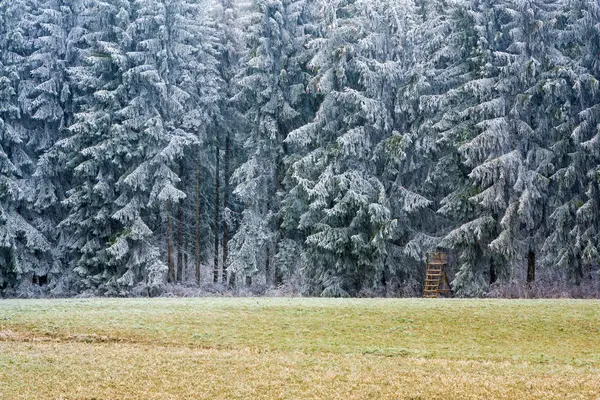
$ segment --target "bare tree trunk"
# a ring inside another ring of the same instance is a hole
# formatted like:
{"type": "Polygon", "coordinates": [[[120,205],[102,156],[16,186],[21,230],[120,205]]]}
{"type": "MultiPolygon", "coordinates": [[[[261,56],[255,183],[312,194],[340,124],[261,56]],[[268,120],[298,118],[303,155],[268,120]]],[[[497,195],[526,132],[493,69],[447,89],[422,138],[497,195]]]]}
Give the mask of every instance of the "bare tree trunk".
{"type": "Polygon", "coordinates": [[[269,245],[267,245],[266,254],[265,275],[266,281],[266,285],[271,287],[272,283],[272,278],[270,258],[271,258],[271,253],[269,247],[269,245]]]}
{"type": "Polygon", "coordinates": [[[534,251],[533,250],[529,250],[528,255],[528,260],[527,279],[527,283],[532,283],[535,281],[536,255],[534,251]]]}
{"type": "Polygon", "coordinates": [[[219,279],[219,252],[220,214],[220,210],[219,206],[220,200],[220,176],[219,172],[220,166],[220,153],[219,148],[220,147],[216,146],[216,161],[215,184],[215,223],[214,238],[215,242],[214,251],[214,262],[213,279],[214,283],[218,283],[219,279]]]}
{"type": "Polygon", "coordinates": [[[183,268],[183,212],[182,201],[179,201],[178,208],[178,226],[177,249],[177,274],[176,278],[178,282],[182,282],[183,268]]]}
{"type": "Polygon", "coordinates": [[[490,266],[489,264],[490,270],[489,269],[490,274],[490,278],[489,281],[490,285],[494,284],[496,282],[497,278],[496,267],[493,259],[490,259],[490,266]]]}
{"type": "Polygon", "coordinates": [[[580,286],[584,276],[584,274],[581,255],[578,251],[575,258],[575,278],[574,276],[575,285],[580,286]]]}
{"type": "MultiPolygon", "coordinates": [[[[279,245],[285,235],[282,228],[283,222],[283,217],[281,211],[281,205],[279,201],[279,193],[282,189],[285,176],[284,159],[289,154],[287,142],[285,144],[286,133],[286,128],[279,124],[278,135],[279,144],[281,147],[281,153],[279,151],[276,159],[275,174],[274,178],[275,184],[275,189],[274,198],[276,202],[275,210],[277,214],[275,221],[275,241],[273,249],[274,254],[277,254],[279,245]]],[[[273,275],[272,282],[276,287],[284,281],[280,267],[276,261],[273,266],[273,275]]]]}
{"type": "MultiPolygon", "coordinates": [[[[282,228],[283,222],[283,218],[281,214],[281,208],[279,203],[277,207],[278,214],[276,218],[275,225],[276,230],[275,235],[274,252],[277,253],[277,249],[283,237],[283,232],[282,228]]],[[[282,166],[283,160],[280,156],[276,167],[275,186],[275,198],[278,198],[278,194],[281,189],[284,176],[284,172],[282,170],[282,166]]],[[[279,265],[276,263],[274,263],[273,268],[274,269],[273,276],[273,282],[275,286],[280,285],[283,281],[283,279],[279,265]]]]}
{"type": "Polygon", "coordinates": [[[196,172],[196,196],[195,201],[196,221],[195,244],[195,262],[196,282],[198,286],[201,284],[200,265],[200,215],[200,165],[198,161],[196,172]]]}
{"type": "MultiPolygon", "coordinates": [[[[189,258],[188,254],[190,246],[189,245],[189,241],[186,241],[185,247],[183,253],[183,264],[184,266],[183,271],[183,275],[181,276],[185,276],[187,271],[189,270],[189,258]]],[[[190,275],[188,274],[187,274],[188,276],[190,275]]]]}
{"type": "MultiPolygon", "coordinates": [[[[229,208],[230,174],[230,164],[231,148],[230,133],[227,132],[225,143],[224,175],[224,194],[223,205],[224,209],[229,208]]],[[[229,226],[227,220],[225,220],[223,226],[222,255],[222,263],[223,267],[222,278],[222,283],[227,283],[228,273],[227,267],[229,232],[229,226]]],[[[235,278],[233,276],[232,279],[230,282],[235,282],[235,278]]]]}
{"type": "Polygon", "coordinates": [[[175,270],[173,260],[173,255],[172,232],[172,201],[168,199],[167,206],[167,244],[168,250],[167,248],[168,277],[168,281],[171,283],[175,282],[176,279],[175,274],[175,270]]]}

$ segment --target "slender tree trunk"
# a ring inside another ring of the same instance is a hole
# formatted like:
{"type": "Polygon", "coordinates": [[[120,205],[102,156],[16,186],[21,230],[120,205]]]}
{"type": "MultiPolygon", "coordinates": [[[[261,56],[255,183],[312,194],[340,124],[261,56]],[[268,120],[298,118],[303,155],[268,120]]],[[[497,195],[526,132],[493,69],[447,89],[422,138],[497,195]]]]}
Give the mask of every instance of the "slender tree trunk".
{"type": "Polygon", "coordinates": [[[582,281],[584,273],[583,272],[583,267],[581,254],[578,251],[575,258],[575,285],[580,286],[582,281]]]}
{"type": "MultiPolygon", "coordinates": [[[[276,159],[275,174],[275,190],[274,197],[276,204],[275,209],[276,207],[277,216],[275,222],[275,235],[274,252],[277,253],[279,244],[284,237],[284,233],[282,228],[283,224],[283,217],[281,211],[281,205],[279,201],[279,193],[282,189],[285,176],[284,161],[289,152],[287,143],[284,142],[287,135],[283,134],[286,132],[285,126],[279,125],[278,134],[279,145],[281,146],[281,152],[279,152],[276,159]]],[[[273,282],[275,286],[279,285],[283,282],[283,278],[280,267],[277,263],[274,263],[273,268],[273,282]]]]}
{"type": "Polygon", "coordinates": [[[219,172],[220,166],[220,153],[219,148],[220,147],[216,146],[216,162],[215,185],[215,211],[214,246],[214,268],[213,272],[214,274],[213,279],[214,283],[218,283],[219,279],[219,254],[220,214],[220,209],[219,205],[220,201],[220,176],[219,172]]]}
{"type": "MultiPolygon", "coordinates": [[[[225,210],[229,207],[230,175],[230,166],[231,148],[230,133],[227,132],[225,143],[224,175],[224,193],[223,206],[225,210]]],[[[228,274],[227,264],[228,254],[229,228],[228,220],[225,220],[223,226],[222,253],[222,266],[223,264],[222,282],[227,284],[228,274]]],[[[232,279],[230,282],[235,282],[235,278],[233,276],[232,279]]]]}
{"type": "Polygon", "coordinates": [[[496,282],[497,278],[497,276],[496,267],[493,259],[490,259],[490,263],[489,268],[490,266],[489,274],[490,272],[490,277],[489,281],[490,285],[494,284],[496,282]]]}
{"type": "Polygon", "coordinates": [[[177,249],[177,274],[176,278],[178,282],[182,282],[183,268],[183,210],[182,201],[180,201],[178,205],[178,226],[177,249]]]}
{"type": "Polygon", "coordinates": [[[184,249],[183,256],[184,260],[183,261],[184,268],[183,269],[183,274],[187,274],[185,273],[189,270],[189,266],[188,262],[189,262],[188,256],[189,258],[188,254],[190,246],[189,245],[189,241],[187,241],[187,242],[184,249]]]}
{"type": "Polygon", "coordinates": [[[199,287],[201,283],[200,264],[201,266],[200,259],[200,166],[199,161],[196,168],[196,190],[195,203],[196,221],[195,244],[195,264],[196,282],[199,287]]]}
{"type": "Polygon", "coordinates": [[[271,265],[270,260],[271,256],[271,252],[269,246],[270,245],[267,245],[266,254],[265,275],[266,281],[266,285],[269,286],[273,283],[272,280],[271,265]]]}
{"type": "MultiPolygon", "coordinates": [[[[276,218],[275,225],[275,253],[283,237],[282,224],[283,226],[283,218],[281,214],[281,208],[279,204],[277,204],[277,210],[278,214],[276,218]]],[[[278,194],[282,187],[282,185],[284,174],[282,170],[283,160],[281,157],[278,157],[278,165],[276,166],[275,187],[275,198],[278,199],[278,194]]],[[[283,279],[278,263],[274,263],[273,268],[273,282],[275,286],[277,286],[282,283],[283,279]]]]}
{"type": "Polygon", "coordinates": [[[527,283],[532,283],[535,281],[536,255],[534,251],[533,250],[529,250],[528,255],[528,260],[527,279],[527,283]]]}
{"type": "Polygon", "coordinates": [[[173,260],[173,255],[172,232],[172,201],[168,199],[167,206],[167,244],[168,250],[167,248],[168,276],[168,281],[171,283],[175,282],[176,277],[175,276],[175,270],[173,260]]]}

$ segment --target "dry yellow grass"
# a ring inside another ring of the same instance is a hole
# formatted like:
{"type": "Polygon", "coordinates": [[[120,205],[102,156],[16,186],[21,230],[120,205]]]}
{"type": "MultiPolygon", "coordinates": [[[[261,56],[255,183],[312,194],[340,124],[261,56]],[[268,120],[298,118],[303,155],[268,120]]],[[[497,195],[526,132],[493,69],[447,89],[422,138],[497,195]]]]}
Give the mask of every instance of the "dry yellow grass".
{"type": "Polygon", "coordinates": [[[352,399],[491,399],[496,398],[535,399],[600,399],[600,301],[408,300],[238,299],[219,299],[95,300],[0,301],[0,399],[352,399]]]}

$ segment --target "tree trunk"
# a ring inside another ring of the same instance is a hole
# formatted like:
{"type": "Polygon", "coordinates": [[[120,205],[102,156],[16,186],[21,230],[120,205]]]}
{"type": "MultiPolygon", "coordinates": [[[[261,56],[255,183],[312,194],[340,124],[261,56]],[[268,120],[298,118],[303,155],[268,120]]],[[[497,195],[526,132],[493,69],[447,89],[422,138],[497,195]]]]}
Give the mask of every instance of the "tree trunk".
{"type": "Polygon", "coordinates": [[[200,266],[200,203],[200,166],[198,161],[196,172],[196,194],[195,203],[196,221],[195,244],[195,262],[196,282],[199,287],[201,283],[200,266]]]}
{"type": "Polygon", "coordinates": [[[527,283],[533,283],[535,280],[535,265],[536,259],[535,261],[536,256],[534,251],[533,250],[529,250],[528,255],[528,260],[527,279],[527,283]]]}
{"type": "Polygon", "coordinates": [[[188,258],[188,254],[190,246],[189,245],[189,240],[186,244],[183,254],[183,264],[184,266],[183,271],[184,275],[187,270],[188,272],[189,266],[188,262],[189,262],[188,258]]]}
{"type": "Polygon", "coordinates": [[[175,274],[175,270],[173,260],[173,255],[172,232],[172,201],[168,199],[167,206],[167,244],[168,250],[167,248],[168,276],[168,281],[171,283],[175,282],[176,279],[175,274]]]}
{"type": "Polygon", "coordinates": [[[490,266],[489,264],[490,269],[489,271],[490,275],[489,284],[491,285],[495,283],[497,279],[497,276],[496,267],[493,259],[490,259],[490,266]]]}
{"type": "Polygon", "coordinates": [[[219,148],[220,147],[216,146],[216,161],[215,184],[215,212],[214,216],[215,220],[214,235],[214,260],[213,279],[214,283],[218,283],[219,279],[219,243],[220,223],[219,225],[220,219],[219,213],[220,209],[219,207],[220,199],[220,176],[219,172],[220,166],[220,153],[219,148]]]}
{"type": "Polygon", "coordinates": [[[182,201],[180,201],[178,205],[178,226],[177,249],[177,272],[176,276],[177,282],[181,282],[183,274],[183,242],[182,244],[183,238],[183,212],[182,201]]]}
{"type": "MultiPolygon", "coordinates": [[[[224,175],[224,194],[223,205],[224,209],[228,209],[229,205],[230,177],[230,168],[231,146],[230,133],[227,132],[225,143],[224,175]]],[[[223,268],[222,279],[222,283],[227,283],[228,275],[227,263],[228,255],[229,227],[227,220],[225,220],[223,226],[222,255],[222,264],[223,268]]],[[[234,278],[229,282],[235,282],[234,278]]]]}
{"type": "MultiPolygon", "coordinates": [[[[275,225],[275,237],[274,250],[276,254],[277,249],[283,237],[283,232],[282,228],[283,222],[283,218],[281,214],[281,209],[280,204],[277,204],[277,210],[278,214],[276,218],[275,225]]],[[[275,199],[278,199],[278,194],[282,187],[282,183],[284,176],[284,171],[282,171],[283,159],[280,157],[278,157],[278,165],[276,166],[275,187],[275,199]]],[[[281,285],[283,278],[278,264],[274,263],[273,268],[273,282],[275,286],[281,285]]]]}
{"type": "MultiPolygon", "coordinates": [[[[275,221],[275,241],[273,250],[276,255],[280,243],[285,235],[282,228],[283,224],[283,218],[281,208],[279,193],[282,189],[285,175],[284,161],[289,152],[288,146],[285,142],[287,129],[280,123],[278,131],[278,139],[281,150],[278,154],[276,159],[275,174],[274,178],[275,182],[275,192],[273,197],[275,201],[275,210],[277,214],[275,221]]],[[[276,287],[283,282],[283,278],[279,264],[274,262],[273,269],[273,282],[276,287]]]]}
{"type": "Polygon", "coordinates": [[[583,267],[581,254],[578,251],[575,258],[575,277],[574,281],[576,286],[580,286],[583,279],[584,274],[583,271],[583,267]]]}
{"type": "Polygon", "coordinates": [[[271,253],[269,247],[269,245],[267,245],[266,254],[265,275],[265,282],[267,286],[271,286],[272,284],[271,264],[270,263],[271,253]]]}

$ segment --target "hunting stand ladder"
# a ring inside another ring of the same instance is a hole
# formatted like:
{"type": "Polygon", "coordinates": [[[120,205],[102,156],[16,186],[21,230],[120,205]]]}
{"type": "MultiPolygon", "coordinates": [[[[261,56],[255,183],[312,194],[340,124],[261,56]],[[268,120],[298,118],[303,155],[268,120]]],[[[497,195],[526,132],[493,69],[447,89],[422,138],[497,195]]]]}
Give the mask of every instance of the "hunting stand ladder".
{"type": "Polygon", "coordinates": [[[440,252],[434,252],[432,253],[428,253],[426,259],[426,267],[427,265],[424,293],[424,298],[436,298],[440,296],[440,294],[451,295],[451,289],[446,271],[449,261],[448,253],[440,252]]]}

